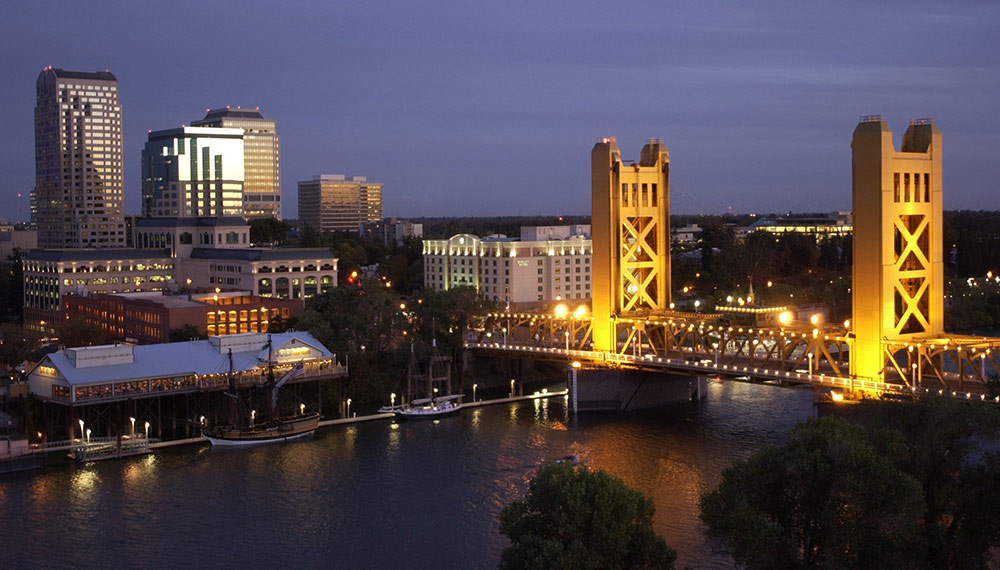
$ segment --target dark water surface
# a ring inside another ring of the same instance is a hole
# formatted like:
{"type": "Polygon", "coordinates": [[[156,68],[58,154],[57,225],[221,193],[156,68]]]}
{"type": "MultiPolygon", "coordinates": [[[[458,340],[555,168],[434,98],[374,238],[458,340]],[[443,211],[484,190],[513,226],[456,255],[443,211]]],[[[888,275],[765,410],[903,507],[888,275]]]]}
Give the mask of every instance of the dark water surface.
{"type": "Polygon", "coordinates": [[[698,496],[718,483],[722,470],[735,458],[744,457],[766,444],[783,442],[789,429],[812,413],[812,392],[736,383],[711,383],[705,402],[638,414],[586,415],[571,420],[563,398],[475,408],[437,422],[394,423],[379,421],[322,429],[313,440],[234,450],[189,447],[165,451],[147,457],[80,465],[60,463],[43,471],[0,476],[0,567],[5,568],[435,568],[495,568],[506,541],[498,532],[497,515],[505,504],[523,496],[527,480],[541,464],[575,452],[586,466],[607,470],[654,499],[657,508],[655,528],[679,554],[679,567],[728,568],[733,562],[707,545],[697,514],[698,496]]]}

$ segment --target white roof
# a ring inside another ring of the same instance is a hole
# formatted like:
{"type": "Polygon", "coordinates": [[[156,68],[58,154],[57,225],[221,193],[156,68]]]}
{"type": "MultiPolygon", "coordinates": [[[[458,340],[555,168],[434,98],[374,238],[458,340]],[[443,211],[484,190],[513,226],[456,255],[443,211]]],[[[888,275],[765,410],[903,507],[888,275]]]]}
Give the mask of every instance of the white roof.
{"type": "Polygon", "coordinates": [[[132,346],[132,361],[117,364],[91,365],[84,367],[76,367],[64,350],[49,355],[38,364],[50,363],[70,385],[82,385],[126,381],[136,379],[177,377],[194,374],[203,375],[229,372],[229,347],[232,347],[233,372],[249,371],[265,366],[268,354],[267,341],[270,336],[273,344],[272,353],[275,361],[294,362],[300,358],[278,359],[277,350],[290,346],[307,346],[319,352],[319,358],[332,358],[332,353],[308,332],[250,333],[217,337],[205,340],[132,346]]]}

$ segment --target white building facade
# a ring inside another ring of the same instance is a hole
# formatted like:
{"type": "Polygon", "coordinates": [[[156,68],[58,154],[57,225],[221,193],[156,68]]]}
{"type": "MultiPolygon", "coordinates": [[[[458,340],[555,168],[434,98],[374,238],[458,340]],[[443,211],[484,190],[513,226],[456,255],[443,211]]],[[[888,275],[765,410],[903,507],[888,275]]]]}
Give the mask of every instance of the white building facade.
{"type": "Polygon", "coordinates": [[[444,291],[459,286],[472,286],[486,299],[503,303],[526,304],[559,300],[589,300],[591,295],[591,261],[593,252],[588,226],[544,226],[540,227],[521,227],[521,239],[498,235],[482,238],[469,234],[461,234],[447,239],[423,240],[424,286],[444,291]]]}

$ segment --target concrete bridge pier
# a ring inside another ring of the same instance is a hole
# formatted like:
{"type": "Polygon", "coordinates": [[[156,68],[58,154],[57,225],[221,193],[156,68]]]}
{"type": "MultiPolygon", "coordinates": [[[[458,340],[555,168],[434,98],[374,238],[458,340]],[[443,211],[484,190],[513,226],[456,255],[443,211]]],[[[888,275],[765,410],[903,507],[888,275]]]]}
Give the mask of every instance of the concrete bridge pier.
{"type": "Polygon", "coordinates": [[[577,412],[606,411],[626,412],[700,400],[705,398],[707,391],[706,377],[670,374],[663,372],[632,370],[596,369],[579,369],[570,372],[570,394],[571,410],[575,404],[577,412]],[[573,378],[574,373],[576,378],[574,383],[573,378]]]}

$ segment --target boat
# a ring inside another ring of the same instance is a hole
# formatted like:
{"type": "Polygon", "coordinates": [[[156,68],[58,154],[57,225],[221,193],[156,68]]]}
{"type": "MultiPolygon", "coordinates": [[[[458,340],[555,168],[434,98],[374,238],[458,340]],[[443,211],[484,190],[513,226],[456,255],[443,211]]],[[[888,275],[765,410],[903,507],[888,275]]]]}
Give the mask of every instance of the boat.
{"type": "Polygon", "coordinates": [[[424,398],[411,401],[409,405],[405,405],[394,410],[396,417],[407,420],[422,419],[428,419],[451,415],[459,412],[462,406],[461,395],[449,395],[435,398],[424,398]]]}
{"type": "Polygon", "coordinates": [[[0,474],[41,468],[46,465],[48,454],[43,450],[28,443],[27,437],[0,436],[0,474]]]}
{"type": "MultiPolygon", "coordinates": [[[[273,415],[277,405],[279,389],[288,381],[304,375],[304,364],[301,360],[276,382],[273,378],[273,361],[270,354],[270,338],[268,342],[269,352],[268,356],[269,378],[267,384],[272,390],[270,406],[272,418],[255,423],[254,413],[250,415],[249,422],[245,425],[236,425],[235,421],[228,425],[217,425],[203,432],[203,436],[214,446],[241,446],[293,440],[313,435],[318,426],[321,416],[318,412],[306,413],[303,404],[298,415],[279,417],[273,415]]],[[[225,393],[234,399],[234,419],[236,415],[235,408],[242,402],[232,376],[232,354],[231,349],[229,355],[230,377],[230,387],[225,393]]]]}
{"type": "Polygon", "coordinates": [[[296,416],[275,418],[269,421],[243,427],[225,426],[218,426],[204,433],[204,437],[214,446],[238,446],[291,440],[306,437],[313,435],[318,426],[320,418],[320,413],[312,413],[296,416]]]}
{"type": "Polygon", "coordinates": [[[410,356],[405,373],[403,403],[398,407],[390,408],[397,418],[407,420],[433,419],[458,413],[462,407],[462,394],[450,394],[451,377],[450,372],[450,359],[437,356],[436,340],[432,340],[432,354],[425,378],[419,379],[414,372],[417,365],[412,342],[410,356]],[[424,398],[412,398],[418,391],[422,391],[424,398]],[[446,393],[438,395],[441,388],[446,393]],[[439,374],[441,366],[444,372],[439,374]],[[424,390],[419,390],[422,383],[424,390]]]}

